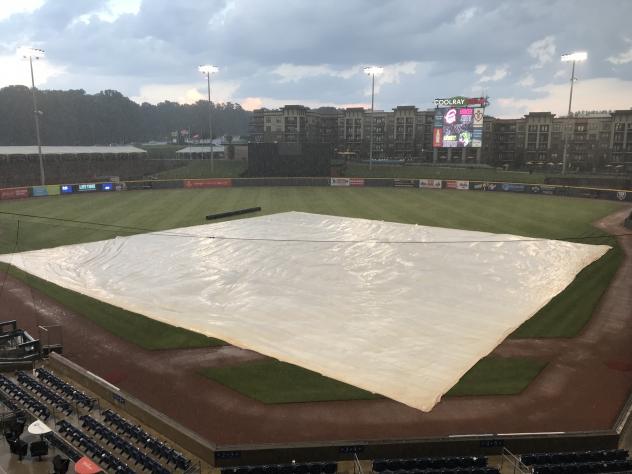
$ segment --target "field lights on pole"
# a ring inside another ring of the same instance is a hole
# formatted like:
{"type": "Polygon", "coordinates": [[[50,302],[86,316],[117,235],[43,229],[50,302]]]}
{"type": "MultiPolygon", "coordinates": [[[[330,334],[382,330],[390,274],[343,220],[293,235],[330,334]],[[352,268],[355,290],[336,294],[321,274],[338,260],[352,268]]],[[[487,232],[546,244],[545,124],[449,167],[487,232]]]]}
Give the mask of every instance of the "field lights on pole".
{"type": "MultiPolygon", "coordinates": [[[[573,92],[573,87],[576,80],[575,73],[575,66],[577,62],[585,61],[587,58],[587,52],[581,51],[570,53],[561,55],[561,62],[572,62],[572,67],[570,83],[570,91],[568,111],[568,117],[571,117],[573,92]]],[[[563,161],[562,174],[566,174],[567,170],[567,146],[568,138],[566,132],[565,134],[563,156],[563,161]]]]}
{"type": "Polygon", "coordinates": [[[20,47],[18,50],[18,54],[24,58],[29,60],[32,88],[32,95],[37,144],[38,150],[41,185],[45,185],[45,176],[41,143],[39,121],[39,116],[41,113],[38,109],[35,88],[33,66],[33,59],[37,60],[44,57],[44,50],[30,47],[20,47]]]}
{"type": "Polygon", "coordinates": [[[369,165],[369,169],[372,169],[373,154],[374,126],[374,92],[375,76],[380,74],[384,71],[384,67],[374,66],[369,66],[364,68],[364,72],[369,75],[372,79],[371,102],[370,132],[370,142],[369,165]]]}
{"type": "Polygon", "coordinates": [[[215,171],[214,170],[213,143],[212,140],[212,116],[210,85],[210,79],[211,75],[218,72],[219,70],[218,68],[212,65],[202,65],[198,67],[199,71],[207,77],[208,102],[209,122],[209,144],[210,150],[211,168],[211,172],[215,171]]]}

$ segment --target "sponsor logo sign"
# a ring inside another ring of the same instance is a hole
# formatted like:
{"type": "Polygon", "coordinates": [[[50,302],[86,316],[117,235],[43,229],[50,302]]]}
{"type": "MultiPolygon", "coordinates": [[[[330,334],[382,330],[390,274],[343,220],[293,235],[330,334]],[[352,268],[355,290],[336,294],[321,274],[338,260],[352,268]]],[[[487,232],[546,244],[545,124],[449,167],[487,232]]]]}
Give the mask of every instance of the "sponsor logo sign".
{"type": "Polygon", "coordinates": [[[623,191],[619,191],[616,193],[616,197],[619,201],[623,201],[626,200],[627,194],[627,192],[623,191]]]}
{"type": "Polygon", "coordinates": [[[81,192],[92,192],[97,191],[97,187],[96,184],[95,184],[89,183],[91,184],[79,184],[78,187],[78,191],[81,192]]]}
{"type": "Polygon", "coordinates": [[[232,183],[231,179],[197,179],[193,180],[184,180],[184,188],[197,188],[220,187],[231,187],[232,183]]]}
{"type": "Polygon", "coordinates": [[[433,147],[441,147],[443,143],[443,132],[442,128],[434,128],[433,135],[433,147]]]}
{"type": "Polygon", "coordinates": [[[363,187],[365,184],[365,182],[363,178],[349,178],[350,186],[355,187],[363,187]]]}
{"type": "Polygon", "coordinates": [[[442,182],[441,180],[429,179],[420,179],[419,183],[419,187],[421,188],[434,189],[441,189],[442,187],[442,182]]]}
{"type": "Polygon", "coordinates": [[[35,197],[48,196],[48,190],[46,186],[33,186],[32,189],[32,195],[35,197]]]}
{"type": "Polygon", "coordinates": [[[469,181],[453,180],[447,180],[446,183],[446,188],[449,189],[465,190],[469,190],[469,181]]]}
{"type": "Polygon", "coordinates": [[[29,197],[29,192],[28,188],[25,187],[21,188],[16,188],[0,189],[0,199],[4,200],[5,199],[16,199],[25,198],[29,197]]]}
{"type": "Polygon", "coordinates": [[[501,187],[503,191],[510,192],[524,192],[525,190],[525,185],[512,183],[502,183],[501,187]]]}
{"type": "Polygon", "coordinates": [[[330,181],[330,185],[333,186],[344,186],[342,187],[350,186],[350,179],[348,178],[331,178],[330,181]]]}
{"type": "Polygon", "coordinates": [[[393,183],[395,187],[417,187],[418,185],[418,180],[412,179],[394,179],[393,183]]]}

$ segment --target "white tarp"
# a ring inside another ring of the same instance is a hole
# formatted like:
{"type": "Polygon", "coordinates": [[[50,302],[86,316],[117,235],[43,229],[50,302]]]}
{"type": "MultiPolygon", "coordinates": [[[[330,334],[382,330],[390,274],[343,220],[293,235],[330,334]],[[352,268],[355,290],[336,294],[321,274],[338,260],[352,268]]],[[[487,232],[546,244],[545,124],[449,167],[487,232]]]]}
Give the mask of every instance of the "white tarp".
{"type": "Polygon", "coordinates": [[[184,327],[321,373],[325,375],[386,396],[428,412],[467,370],[565,287],[581,269],[606,253],[607,247],[521,237],[339,217],[291,212],[62,247],[0,256],[1,260],[69,289],[173,325],[184,327]]]}

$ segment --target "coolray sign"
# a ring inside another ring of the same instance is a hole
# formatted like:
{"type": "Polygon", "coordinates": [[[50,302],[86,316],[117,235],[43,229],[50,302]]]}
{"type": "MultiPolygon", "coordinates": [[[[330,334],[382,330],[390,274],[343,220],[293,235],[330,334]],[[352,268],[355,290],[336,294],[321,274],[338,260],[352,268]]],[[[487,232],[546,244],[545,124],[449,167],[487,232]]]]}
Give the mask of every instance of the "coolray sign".
{"type": "Polygon", "coordinates": [[[461,96],[456,96],[449,98],[438,98],[433,100],[434,104],[438,107],[485,107],[488,105],[488,101],[485,97],[469,98],[461,96]]]}
{"type": "Polygon", "coordinates": [[[467,106],[468,98],[460,96],[449,98],[438,98],[434,100],[434,104],[439,107],[463,107],[467,106]]]}

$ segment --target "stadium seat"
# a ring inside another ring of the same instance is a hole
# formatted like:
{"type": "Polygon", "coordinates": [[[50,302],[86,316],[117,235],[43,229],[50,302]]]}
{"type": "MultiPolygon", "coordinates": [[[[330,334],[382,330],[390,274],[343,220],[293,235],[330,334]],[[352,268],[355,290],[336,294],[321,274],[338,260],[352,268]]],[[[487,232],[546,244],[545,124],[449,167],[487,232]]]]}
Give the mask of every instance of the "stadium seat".
{"type": "Polygon", "coordinates": [[[31,443],[30,448],[31,457],[37,457],[41,462],[41,457],[48,454],[48,444],[45,440],[36,441],[31,443]]]}

